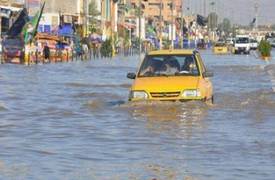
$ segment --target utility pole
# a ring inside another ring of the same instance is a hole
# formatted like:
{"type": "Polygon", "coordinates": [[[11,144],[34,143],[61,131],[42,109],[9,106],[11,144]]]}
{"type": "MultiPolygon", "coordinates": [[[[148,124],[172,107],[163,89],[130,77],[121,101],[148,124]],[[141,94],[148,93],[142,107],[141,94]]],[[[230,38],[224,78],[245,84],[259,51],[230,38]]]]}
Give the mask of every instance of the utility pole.
{"type": "Polygon", "coordinates": [[[257,32],[258,24],[258,12],[259,6],[257,0],[255,2],[254,9],[255,7],[255,17],[256,15],[255,20],[256,18],[255,23],[255,29],[257,32]]]}
{"type": "Polygon", "coordinates": [[[87,37],[88,33],[88,31],[89,27],[88,29],[89,23],[88,24],[89,21],[88,16],[89,18],[88,14],[89,16],[89,7],[88,0],[83,1],[86,3],[84,3],[85,9],[84,7],[85,19],[85,27],[86,25],[85,33],[85,37],[87,37]]]}
{"type": "Polygon", "coordinates": [[[141,58],[141,50],[142,46],[141,41],[141,0],[139,0],[139,11],[138,9],[139,14],[138,12],[139,18],[138,16],[139,20],[139,55],[141,58]]]}
{"type": "Polygon", "coordinates": [[[205,18],[207,16],[206,11],[206,0],[204,0],[203,3],[203,14],[205,18]]]}
{"type": "Polygon", "coordinates": [[[184,0],[182,0],[181,3],[181,15],[180,30],[180,43],[179,41],[180,45],[180,48],[183,48],[183,20],[184,12],[183,8],[184,0]]]}
{"type": "Polygon", "coordinates": [[[163,4],[162,0],[160,0],[160,20],[159,18],[160,22],[160,26],[159,30],[160,28],[159,37],[159,49],[162,49],[162,33],[163,19],[162,14],[163,4]]]}
{"type": "Polygon", "coordinates": [[[174,0],[171,0],[171,49],[174,49],[174,0]]]}

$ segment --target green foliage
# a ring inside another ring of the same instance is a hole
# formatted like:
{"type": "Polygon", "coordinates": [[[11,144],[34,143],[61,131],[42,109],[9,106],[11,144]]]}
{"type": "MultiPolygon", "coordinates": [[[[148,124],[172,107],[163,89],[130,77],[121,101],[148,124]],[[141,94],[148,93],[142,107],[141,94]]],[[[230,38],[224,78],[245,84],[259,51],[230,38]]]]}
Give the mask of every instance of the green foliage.
{"type": "Polygon", "coordinates": [[[90,18],[89,17],[90,25],[91,23],[92,27],[89,28],[95,28],[96,26],[97,21],[96,18],[98,16],[101,14],[98,10],[98,8],[95,0],[91,0],[91,2],[89,4],[89,13],[88,11],[90,18]]]}
{"type": "Polygon", "coordinates": [[[112,57],[112,53],[113,49],[112,45],[112,41],[111,39],[107,39],[104,43],[103,41],[100,51],[102,56],[105,57],[112,57]]]}
{"type": "Polygon", "coordinates": [[[265,40],[261,40],[261,41],[258,48],[260,53],[261,53],[261,56],[266,57],[270,57],[271,53],[271,50],[272,48],[269,42],[265,40]]]}
{"type": "Polygon", "coordinates": [[[219,24],[219,29],[220,29],[226,33],[227,36],[231,31],[232,33],[232,29],[230,20],[228,18],[224,18],[222,23],[219,24]]]}
{"type": "Polygon", "coordinates": [[[163,49],[170,49],[171,45],[171,40],[165,39],[163,41],[163,49]]]}
{"type": "Polygon", "coordinates": [[[130,41],[129,37],[126,36],[123,41],[123,46],[126,48],[130,47],[130,41]]]}
{"type": "Polygon", "coordinates": [[[138,48],[140,44],[141,43],[139,38],[137,37],[133,37],[132,42],[134,47],[138,48]]]}
{"type": "Polygon", "coordinates": [[[94,16],[99,16],[100,15],[100,11],[99,13],[98,8],[95,0],[91,0],[91,2],[89,4],[89,15],[94,16]]]}

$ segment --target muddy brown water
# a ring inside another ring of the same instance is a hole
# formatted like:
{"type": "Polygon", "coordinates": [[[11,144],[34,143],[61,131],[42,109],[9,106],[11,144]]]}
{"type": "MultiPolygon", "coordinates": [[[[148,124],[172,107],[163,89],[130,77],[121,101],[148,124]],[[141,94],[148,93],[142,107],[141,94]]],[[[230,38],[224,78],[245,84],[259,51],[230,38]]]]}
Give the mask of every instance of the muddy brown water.
{"type": "Polygon", "coordinates": [[[218,56],[212,55],[210,51],[201,51],[206,64],[216,75],[212,78],[215,91],[215,103],[212,107],[199,102],[179,103],[166,102],[162,103],[127,103],[128,91],[132,81],[126,78],[126,73],[135,71],[138,64],[138,57],[118,57],[111,60],[107,59],[95,60],[83,62],[79,61],[67,63],[26,66],[4,64],[0,66],[0,179],[91,179],[108,180],[119,179],[149,180],[153,179],[164,180],[193,180],[274,179],[275,173],[275,59],[268,62],[260,60],[251,55],[234,55],[218,56]]]}

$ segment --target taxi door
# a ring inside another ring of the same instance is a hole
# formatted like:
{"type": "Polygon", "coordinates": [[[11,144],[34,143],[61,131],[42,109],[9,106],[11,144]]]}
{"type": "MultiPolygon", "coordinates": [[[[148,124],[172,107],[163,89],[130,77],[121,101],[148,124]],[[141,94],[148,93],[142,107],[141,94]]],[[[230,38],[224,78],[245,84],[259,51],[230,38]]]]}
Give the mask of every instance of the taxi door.
{"type": "Polygon", "coordinates": [[[200,67],[201,78],[200,79],[199,87],[202,92],[203,95],[204,93],[206,100],[213,98],[212,97],[213,92],[212,81],[211,83],[210,78],[205,76],[205,74],[207,71],[205,66],[199,53],[197,52],[196,51],[195,55],[198,62],[198,64],[200,67]]]}

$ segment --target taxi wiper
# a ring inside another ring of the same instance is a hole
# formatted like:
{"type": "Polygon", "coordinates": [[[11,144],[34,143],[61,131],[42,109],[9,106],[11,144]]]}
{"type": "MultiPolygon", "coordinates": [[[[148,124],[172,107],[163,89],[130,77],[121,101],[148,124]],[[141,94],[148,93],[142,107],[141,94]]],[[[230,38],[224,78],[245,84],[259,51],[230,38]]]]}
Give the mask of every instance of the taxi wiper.
{"type": "Polygon", "coordinates": [[[156,73],[155,76],[163,76],[168,77],[169,75],[170,74],[162,73],[156,73]]]}
{"type": "Polygon", "coordinates": [[[179,72],[176,72],[175,75],[178,76],[188,76],[193,75],[193,74],[187,71],[183,71],[179,72]]]}

